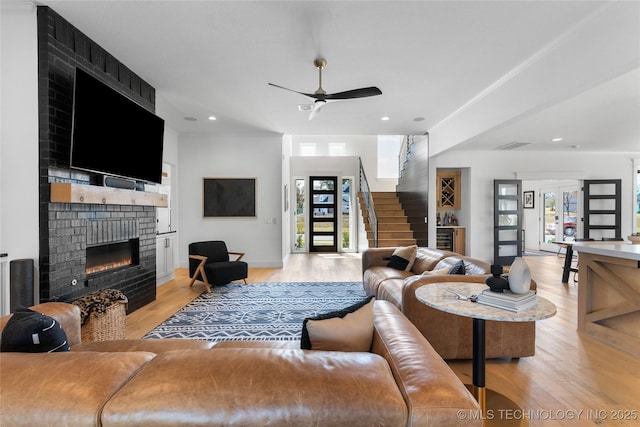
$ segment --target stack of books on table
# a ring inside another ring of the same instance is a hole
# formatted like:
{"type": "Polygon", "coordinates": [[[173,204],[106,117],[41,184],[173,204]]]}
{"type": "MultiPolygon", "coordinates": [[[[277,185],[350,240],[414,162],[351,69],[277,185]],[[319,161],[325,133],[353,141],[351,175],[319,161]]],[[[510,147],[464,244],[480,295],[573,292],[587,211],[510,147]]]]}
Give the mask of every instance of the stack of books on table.
{"type": "Polygon", "coordinates": [[[482,304],[515,312],[522,311],[535,305],[536,303],[536,291],[530,290],[522,294],[517,294],[510,291],[506,291],[502,293],[494,292],[486,288],[478,297],[477,302],[482,304]]]}

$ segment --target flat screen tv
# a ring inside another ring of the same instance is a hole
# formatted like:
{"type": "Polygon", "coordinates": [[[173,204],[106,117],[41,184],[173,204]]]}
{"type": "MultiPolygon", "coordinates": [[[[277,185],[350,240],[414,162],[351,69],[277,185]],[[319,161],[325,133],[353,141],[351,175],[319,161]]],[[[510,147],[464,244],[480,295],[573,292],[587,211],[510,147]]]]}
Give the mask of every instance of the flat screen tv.
{"type": "Polygon", "coordinates": [[[72,136],[70,166],[77,169],[152,183],[161,183],[164,125],[164,120],[132,100],[103,83],[88,73],[77,68],[75,76],[73,103],[72,136]]]}

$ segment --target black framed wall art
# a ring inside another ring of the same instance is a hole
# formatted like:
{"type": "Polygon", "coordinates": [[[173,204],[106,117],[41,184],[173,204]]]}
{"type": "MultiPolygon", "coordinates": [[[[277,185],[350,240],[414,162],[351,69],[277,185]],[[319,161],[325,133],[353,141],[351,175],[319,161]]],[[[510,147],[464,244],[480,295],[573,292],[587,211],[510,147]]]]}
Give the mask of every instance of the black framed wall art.
{"type": "Polygon", "coordinates": [[[523,208],[528,209],[533,209],[535,206],[535,197],[534,199],[535,192],[533,191],[524,191],[523,194],[523,208]]]}
{"type": "Polygon", "coordinates": [[[256,178],[203,178],[203,217],[256,217],[256,178]]]}

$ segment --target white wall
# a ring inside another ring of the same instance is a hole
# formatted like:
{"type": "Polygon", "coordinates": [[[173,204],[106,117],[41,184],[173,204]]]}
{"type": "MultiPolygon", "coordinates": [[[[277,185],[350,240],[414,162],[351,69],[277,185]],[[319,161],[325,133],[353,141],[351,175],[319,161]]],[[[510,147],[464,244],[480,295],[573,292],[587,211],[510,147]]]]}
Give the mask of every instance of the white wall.
{"type": "MultiPolygon", "coordinates": [[[[632,194],[633,159],[638,157],[637,153],[626,154],[606,153],[568,153],[551,155],[545,152],[509,151],[495,152],[451,151],[430,158],[430,180],[435,183],[435,169],[449,167],[469,168],[468,186],[468,196],[461,199],[465,209],[472,209],[467,227],[467,256],[493,261],[493,179],[551,180],[563,179],[622,179],[622,195],[632,194]]],[[[622,205],[622,236],[630,234],[631,228],[632,198],[623,196],[622,205]]],[[[435,246],[435,224],[433,220],[429,226],[429,246],[435,246]]],[[[430,185],[429,206],[435,207],[435,189],[430,185]]],[[[525,228],[532,228],[526,224],[525,228]]]]}
{"type": "Polygon", "coordinates": [[[316,156],[329,156],[329,143],[345,143],[345,156],[356,156],[361,158],[365,172],[371,190],[383,192],[390,191],[395,191],[397,183],[397,179],[377,179],[377,135],[350,135],[348,136],[293,136],[292,156],[300,156],[300,144],[305,143],[315,143],[317,147],[316,156]]]}
{"type": "Polygon", "coordinates": [[[38,100],[37,27],[36,10],[33,5],[12,3],[7,4],[3,2],[1,12],[1,94],[0,190],[0,252],[8,253],[9,259],[28,258],[34,259],[38,270],[39,243],[38,234],[39,227],[38,216],[39,193],[38,188],[38,100]]]}
{"type": "Polygon", "coordinates": [[[282,169],[282,135],[269,133],[263,135],[218,137],[202,134],[180,134],[178,148],[178,192],[179,196],[178,211],[179,218],[178,227],[178,267],[188,267],[188,243],[207,240],[224,240],[230,250],[245,252],[245,259],[251,267],[282,267],[282,236],[281,213],[283,208],[282,169]],[[250,218],[204,218],[202,210],[202,181],[204,177],[257,177],[257,216],[250,218]]]}

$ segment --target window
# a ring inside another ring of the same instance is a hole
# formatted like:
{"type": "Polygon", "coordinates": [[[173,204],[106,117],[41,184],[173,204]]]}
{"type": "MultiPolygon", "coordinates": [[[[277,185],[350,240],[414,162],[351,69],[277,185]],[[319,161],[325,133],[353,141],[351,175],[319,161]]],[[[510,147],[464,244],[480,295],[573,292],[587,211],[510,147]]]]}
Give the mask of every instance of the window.
{"type": "Polygon", "coordinates": [[[300,156],[315,156],[316,152],[316,144],[314,143],[301,143],[299,144],[300,156]]]}
{"type": "Polygon", "coordinates": [[[394,179],[399,177],[399,154],[403,139],[403,136],[393,135],[384,135],[378,136],[377,147],[378,160],[377,169],[377,178],[382,179],[394,179]]]}

